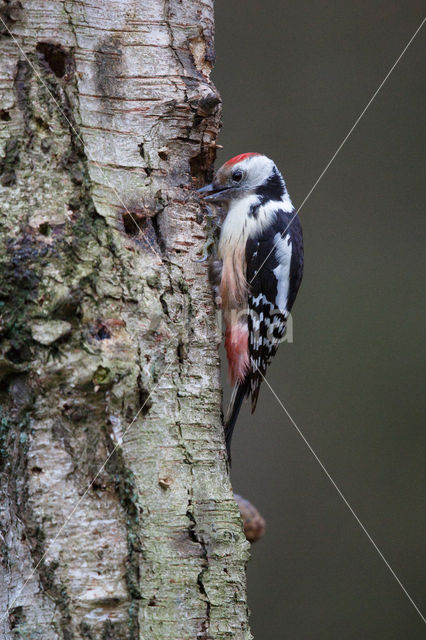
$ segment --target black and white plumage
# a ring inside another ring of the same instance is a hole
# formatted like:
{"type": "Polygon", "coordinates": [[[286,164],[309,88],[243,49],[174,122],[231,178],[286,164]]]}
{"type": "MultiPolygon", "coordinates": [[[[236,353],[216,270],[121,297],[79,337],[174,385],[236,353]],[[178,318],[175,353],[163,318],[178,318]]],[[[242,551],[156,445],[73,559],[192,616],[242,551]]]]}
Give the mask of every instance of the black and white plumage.
{"type": "Polygon", "coordinates": [[[219,203],[227,208],[227,214],[222,225],[217,255],[210,273],[215,273],[214,288],[226,322],[225,346],[228,358],[230,377],[234,385],[225,425],[227,447],[229,456],[232,435],[242,402],[247,395],[251,395],[252,413],[255,409],[261,382],[284,334],[287,320],[301,283],[303,271],[303,239],[300,221],[289,197],[283,178],[272,160],[263,155],[250,153],[232,158],[220,168],[211,184],[201,190],[207,200],[219,203]]]}
{"type": "Polygon", "coordinates": [[[262,378],[284,335],[288,316],[291,310],[301,282],[303,270],[303,241],[300,221],[294,211],[288,213],[277,207],[272,224],[257,237],[249,239],[246,246],[247,280],[250,284],[248,299],[249,312],[248,316],[250,368],[250,387],[253,413],[255,409],[262,378]]]}

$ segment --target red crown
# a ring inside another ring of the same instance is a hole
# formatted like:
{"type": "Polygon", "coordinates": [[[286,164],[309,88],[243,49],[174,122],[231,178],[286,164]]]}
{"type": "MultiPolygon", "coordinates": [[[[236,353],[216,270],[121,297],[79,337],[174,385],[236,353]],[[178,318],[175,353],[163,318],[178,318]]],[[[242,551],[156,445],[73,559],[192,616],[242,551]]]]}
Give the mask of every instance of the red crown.
{"type": "Polygon", "coordinates": [[[254,152],[250,152],[246,153],[240,154],[232,158],[225,163],[225,166],[231,166],[249,157],[257,156],[261,155],[261,154],[254,152]]]}

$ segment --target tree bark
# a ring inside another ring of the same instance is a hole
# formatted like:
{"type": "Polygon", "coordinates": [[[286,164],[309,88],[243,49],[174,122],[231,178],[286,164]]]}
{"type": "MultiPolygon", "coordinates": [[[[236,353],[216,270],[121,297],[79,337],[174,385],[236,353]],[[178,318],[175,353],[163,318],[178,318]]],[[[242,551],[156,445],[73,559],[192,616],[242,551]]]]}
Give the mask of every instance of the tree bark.
{"type": "Polygon", "coordinates": [[[213,62],[213,0],[0,0],[0,201],[1,205],[0,268],[1,345],[0,350],[1,545],[0,590],[0,638],[192,640],[251,639],[247,618],[245,577],[248,549],[228,476],[221,418],[221,394],[217,345],[220,339],[204,265],[194,262],[205,239],[205,222],[192,187],[208,176],[213,161],[220,118],[220,99],[209,78],[213,62]]]}

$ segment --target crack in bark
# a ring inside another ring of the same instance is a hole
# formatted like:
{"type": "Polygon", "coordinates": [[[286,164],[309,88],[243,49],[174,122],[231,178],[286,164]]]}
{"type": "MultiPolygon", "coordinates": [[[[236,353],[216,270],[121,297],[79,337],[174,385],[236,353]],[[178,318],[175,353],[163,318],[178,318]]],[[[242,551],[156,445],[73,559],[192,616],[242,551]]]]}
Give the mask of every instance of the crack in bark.
{"type": "Polygon", "coordinates": [[[200,545],[202,553],[202,559],[203,566],[197,577],[197,584],[201,595],[206,604],[206,609],[205,620],[202,624],[201,631],[204,635],[196,637],[202,640],[208,640],[208,633],[210,625],[210,621],[211,603],[204,585],[203,580],[204,575],[209,569],[209,561],[207,545],[201,535],[197,531],[197,523],[193,514],[193,504],[192,499],[189,495],[186,515],[189,521],[188,531],[190,539],[194,542],[200,545]]]}
{"type": "MultiPolygon", "coordinates": [[[[109,471],[115,483],[115,489],[119,497],[121,505],[127,515],[126,521],[127,537],[126,583],[130,599],[130,605],[128,610],[129,620],[129,640],[137,640],[139,636],[139,602],[142,597],[140,587],[140,559],[142,551],[142,546],[140,536],[140,521],[143,514],[143,509],[139,501],[136,482],[133,473],[126,464],[123,452],[121,448],[115,448],[114,455],[110,458],[109,471]]],[[[115,446],[114,440],[110,442],[115,446]]]]}
{"type": "Polygon", "coordinates": [[[154,215],[151,220],[157,244],[160,250],[162,258],[167,256],[166,243],[161,230],[161,221],[159,216],[163,213],[160,211],[154,215]]]}
{"type": "Polygon", "coordinates": [[[170,19],[171,19],[171,15],[170,0],[164,0],[164,22],[168,30],[169,38],[169,46],[172,51],[176,61],[181,68],[185,73],[185,68],[183,63],[180,58],[175,43],[174,35],[170,19]]]}
{"type": "MultiPolygon", "coordinates": [[[[138,343],[137,354],[137,366],[139,371],[137,376],[138,398],[138,405],[140,409],[142,416],[146,416],[149,412],[152,406],[151,393],[143,384],[144,372],[142,366],[142,355],[140,343],[138,343]]],[[[133,416],[134,415],[130,416],[130,420],[132,420],[133,416]]]]}
{"type": "Polygon", "coordinates": [[[62,8],[67,17],[67,21],[71,32],[74,38],[74,47],[77,47],[78,40],[77,37],[76,28],[73,21],[72,17],[72,13],[68,8],[67,4],[67,0],[65,0],[62,4],[62,8]]]}

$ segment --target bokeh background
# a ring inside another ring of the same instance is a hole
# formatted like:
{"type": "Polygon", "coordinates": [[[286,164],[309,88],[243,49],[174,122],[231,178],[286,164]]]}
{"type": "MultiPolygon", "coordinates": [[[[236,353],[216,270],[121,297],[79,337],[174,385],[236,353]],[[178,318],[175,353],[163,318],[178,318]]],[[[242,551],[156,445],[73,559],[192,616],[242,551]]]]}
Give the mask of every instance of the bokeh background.
{"type": "MultiPolygon", "coordinates": [[[[268,375],[269,381],[421,610],[426,611],[425,515],[424,342],[425,195],[424,77],[425,25],[300,213],[305,235],[305,276],[294,310],[294,343],[282,345],[268,375]]],[[[282,171],[295,206],[300,204],[425,15],[424,2],[343,1],[219,0],[216,4],[216,36],[217,60],[214,77],[223,99],[223,125],[218,165],[238,152],[262,151],[274,159],[282,171]]],[[[426,638],[426,627],[274,398],[264,384],[254,418],[244,409],[233,440],[233,488],[255,503],[267,520],[267,536],[253,547],[248,572],[252,630],[257,640],[418,640],[426,638]]]]}

